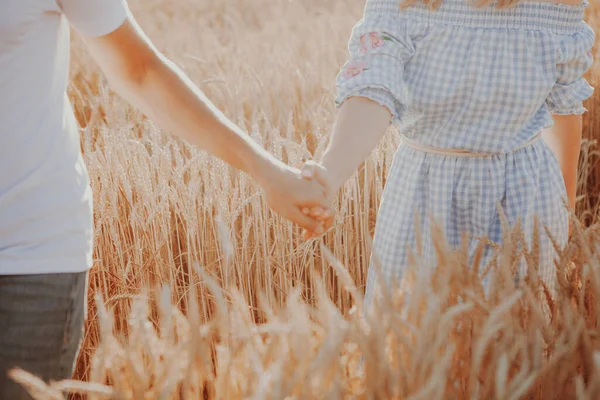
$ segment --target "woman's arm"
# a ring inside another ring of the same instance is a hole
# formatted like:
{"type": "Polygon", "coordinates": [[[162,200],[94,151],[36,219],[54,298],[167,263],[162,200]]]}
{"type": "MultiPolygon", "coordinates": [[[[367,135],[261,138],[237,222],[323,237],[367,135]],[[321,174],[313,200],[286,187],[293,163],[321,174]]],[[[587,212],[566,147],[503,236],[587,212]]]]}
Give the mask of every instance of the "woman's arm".
{"type": "Polygon", "coordinates": [[[299,207],[323,205],[325,200],[323,188],[316,182],[303,181],[298,170],[289,167],[275,158],[261,147],[220,112],[177,66],[157,51],[130,14],[124,23],[111,33],[97,37],[84,37],[84,41],[106,76],[111,86],[124,98],[165,129],[200,147],[234,167],[247,173],[261,185],[268,203],[278,213],[307,229],[317,232],[321,230],[320,223],[300,212],[299,207]]]}
{"type": "Polygon", "coordinates": [[[577,173],[582,135],[582,115],[554,115],[555,124],[551,129],[544,132],[543,137],[546,142],[557,158],[560,165],[565,183],[570,208],[574,210],[576,197],[577,181],[577,173]]]}
{"type": "MultiPolygon", "coordinates": [[[[308,180],[315,180],[321,183],[326,190],[327,197],[330,202],[333,196],[350,176],[354,173],[375,148],[385,133],[390,123],[392,115],[387,108],[373,101],[363,97],[350,97],[340,106],[329,145],[321,160],[320,164],[309,162],[305,164],[302,170],[302,176],[308,180]]],[[[315,217],[323,222],[325,231],[333,225],[333,218],[329,211],[318,206],[312,208],[302,207],[302,214],[315,217]]],[[[317,236],[308,232],[304,232],[304,238],[317,236]]]]}
{"type": "Polygon", "coordinates": [[[364,97],[351,97],[342,104],[338,113],[329,145],[321,160],[322,167],[327,171],[328,181],[331,190],[336,191],[357,169],[372,152],[385,133],[391,121],[391,113],[381,105],[364,97]]]}

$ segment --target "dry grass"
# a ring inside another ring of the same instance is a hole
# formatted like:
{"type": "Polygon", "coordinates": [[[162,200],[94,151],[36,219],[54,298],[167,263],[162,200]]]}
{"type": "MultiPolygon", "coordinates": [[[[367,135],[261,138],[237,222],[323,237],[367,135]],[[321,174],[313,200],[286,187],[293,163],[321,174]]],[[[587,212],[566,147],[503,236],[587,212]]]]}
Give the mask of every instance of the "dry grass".
{"type": "MultiPolygon", "coordinates": [[[[88,387],[98,398],[147,399],[209,399],[466,398],[594,399],[600,395],[600,346],[597,341],[600,280],[597,229],[579,227],[557,268],[564,284],[557,302],[538,301],[543,290],[536,278],[535,248],[531,260],[531,279],[518,288],[506,284],[518,236],[511,234],[494,274],[490,300],[484,300],[479,279],[470,272],[460,254],[449,251],[439,237],[439,251],[446,254],[433,283],[418,282],[408,304],[398,292],[383,299],[369,314],[363,309],[361,299],[369,253],[368,243],[386,176],[398,139],[393,130],[339,196],[337,228],[320,243],[302,244],[296,228],[270,213],[253,182],[203,153],[169,137],[108,91],[78,41],[74,43],[73,84],[70,91],[80,124],[85,127],[82,143],[94,190],[96,214],[96,264],[90,276],[89,318],[76,378],[113,386],[88,387]],[[362,354],[365,370],[357,368],[362,354]],[[165,285],[163,291],[143,291],[165,285]]],[[[362,13],[362,3],[333,0],[278,1],[262,0],[176,1],[132,0],[132,9],[157,46],[187,71],[217,105],[275,154],[295,166],[323,150],[334,115],[333,88],[335,74],[345,58],[349,30],[362,13]]],[[[582,160],[581,193],[587,193],[578,210],[588,223],[596,220],[600,173],[595,142],[589,140],[582,160]]],[[[586,138],[600,138],[600,92],[588,103],[586,138]]],[[[60,388],[82,389],[80,382],[63,382],[53,390],[37,382],[40,398],[61,398],[60,388]]],[[[590,14],[590,22],[600,16],[598,6],[590,14]]],[[[596,84],[600,73],[589,77],[596,84]]]]}
{"type": "MultiPolygon", "coordinates": [[[[344,290],[355,299],[355,306],[344,315],[334,303],[320,280],[315,281],[316,307],[309,307],[301,299],[301,289],[290,292],[285,306],[273,305],[262,292],[259,302],[264,313],[264,323],[255,325],[252,309],[238,289],[232,287],[227,291],[204,269],[195,266],[190,281],[187,316],[172,304],[172,291],[166,286],[148,298],[141,297],[133,301],[128,338],[115,333],[114,322],[122,319],[98,301],[101,341],[91,361],[91,381],[110,384],[83,385],[78,382],[63,382],[48,386],[22,373],[14,374],[38,399],[61,398],[60,389],[86,393],[89,399],[342,399],[439,399],[596,399],[600,394],[600,345],[597,328],[600,285],[600,254],[597,247],[588,245],[600,241],[599,231],[576,224],[573,242],[562,254],[557,271],[561,283],[557,300],[549,300],[539,278],[536,246],[524,252],[529,264],[528,277],[517,288],[513,283],[511,271],[523,242],[517,227],[506,234],[504,247],[492,276],[488,300],[484,300],[481,280],[468,265],[463,252],[450,250],[438,232],[436,245],[442,260],[431,280],[415,279],[413,295],[406,300],[399,291],[385,293],[373,308],[365,309],[360,289],[355,286],[347,270],[323,246],[322,251],[339,278],[344,290]],[[214,295],[215,311],[210,321],[204,322],[197,290],[201,283],[214,295]],[[159,319],[153,325],[150,308],[158,310],[159,319]],[[568,262],[575,257],[583,267],[568,262]]],[[[410,275],[418,277],[416,261],[410,275]]]]}

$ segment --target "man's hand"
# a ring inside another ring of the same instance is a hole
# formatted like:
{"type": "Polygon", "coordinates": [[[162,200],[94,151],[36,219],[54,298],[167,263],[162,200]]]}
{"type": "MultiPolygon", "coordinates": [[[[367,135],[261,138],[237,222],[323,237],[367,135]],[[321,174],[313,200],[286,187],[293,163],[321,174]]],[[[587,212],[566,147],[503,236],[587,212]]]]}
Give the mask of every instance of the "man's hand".
{"type": "Polygon", "coordinates": [[[326,190],[319,180],[311,180],[303,179],[299,170],[288,166],[282,163],[275,163],[270,165],[261,173],[256,178],[263,191],[264,196],[269,206],[276,212],[285,218],[295,223],[307,231],[317,235],[324,233],[325,222],[317,217],[301,212],[302,209],[318,209],[325,213],[331,213],[328,207],[326,190]]]}
{"type": "Polygon", "coordinates": [[[305,180],[319,182],[324,191],[327,207],[323,207],[319,205],[315,206],[308,204],[303,204],[301,211],[303,215],[311,217],[322,223],[322,230],[318,231],[304,230],[303,235],[305,240],[322,235],[332,227],[334,222],[332,210],[328,207],[333,200],[333,196],[336,190],[329,175],[329,173],[323,166],[312,161],[308,161],[304,165],[301,172],[302,176],[305,180]]]}

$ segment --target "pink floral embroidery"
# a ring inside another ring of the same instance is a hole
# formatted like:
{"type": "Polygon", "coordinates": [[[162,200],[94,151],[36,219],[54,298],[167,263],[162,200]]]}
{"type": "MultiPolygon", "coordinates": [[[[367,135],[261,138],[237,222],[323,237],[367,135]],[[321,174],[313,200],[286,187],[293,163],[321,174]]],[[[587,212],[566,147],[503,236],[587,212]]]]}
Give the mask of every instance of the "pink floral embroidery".
{"type": "Polygon", "coordinates": [[[365,33],[365,35],[361,36],[360,41],[359,53],[365,53],[368,49],[368,45],[367,41],[368,37],[365,33]]]}
{"type": "Polygon", "coordinates": [[[354,77],[358,75],[364,71],[367,70],[369,65],[368,62],[350,62],[345,67],[343,72],[343,76],[347,79],[354,77]]]}
{"type": "Polygon", "coordinates": [[[365,53],[370,49],[374,49],[382,47],[385,45],[385,41],[391,41],[391,38],[382,34],[378,32],[371,32],[360,37],[360,42],[359,53],[365,53]]]}
{"type": "Polygon", "coordinates": [[[372,48],[376,48],[381,47],[385,44],[385,42],[381,35],[378,33],[370,33],[371,45],[372,48]]]}

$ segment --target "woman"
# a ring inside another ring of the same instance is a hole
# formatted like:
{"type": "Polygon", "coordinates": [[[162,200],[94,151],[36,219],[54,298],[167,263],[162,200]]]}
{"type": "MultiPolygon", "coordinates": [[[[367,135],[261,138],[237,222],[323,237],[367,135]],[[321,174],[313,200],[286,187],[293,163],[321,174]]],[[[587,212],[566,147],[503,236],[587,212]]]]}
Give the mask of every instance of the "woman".
{"type": "Polygon", "coordinates": [[[6,377],[7,370],[18,366],[48,380],[58,380],[71,377],[81,338],[85,313],[87,271],[92,266],[92,195],[86,170],[80,151],[78,130],[66,92],[69,54],[69,24],[79,32],[114,89],[164,128],[202,148],[254,178],[262,188],[269,205],[280,214],[311,231],[322,232],[321,223],[300,213],[299,206],[325,205],[324,189],[318,184],[301,179],[299,171],[283,164],[266,152],[219,112],[180,70],[156,50],[137,25],[123,0],[0,0],[0,178],[0,398],[15,400],[29,398],[25,392],[6,377]]]}
{"type": "MultiPolygon", "coordinates": [[[[554,248],[543,227],[548,227],[559,244],[565,244],[568,236],[568,215],[565,201],[573,208],[575,201],[577,168],[582,130],[583,103],[594,91],[582,76],[591,67],[594,32],[583,20],[587,0],[565,0],[561,3],[548,1],[482,0],[482,7],[475,7],[467,0],[413,0],[400,7],[398,0],[367,0],[363,19],[354,27],[349,45],[351,58],[337,77],[339,111],[330,144],[319,165],[309,163],[302,172],[307,178],[316,177],[334,193],[371,152],[392,121],[400,125],[403,141],[397,152],[388,177],[377,220],[373,251],[379,259],[386,282],[403,277],[409,251],[415,251],[417,227],[422,234],[422,265],[436,265],[430,221],[432,216],[440,225],[450,245],[459,249],[463,232],[468,234],[471,258],[482,237],[501,244],[502,234],[499,205],[511,225],[521,219],[527,239],[532,238],[536,213],[542,226],[540,237],[542,278],[552,292],[555,285],[554,248]],[[415,227],[415,211],[420,225],[415,227]]],[[[372,267],[368,276],[366,299],[373,297],[376,278],[372,267]]],[[[485,249],[484,264],[493,256],[492,246],[485,249]]]]}

